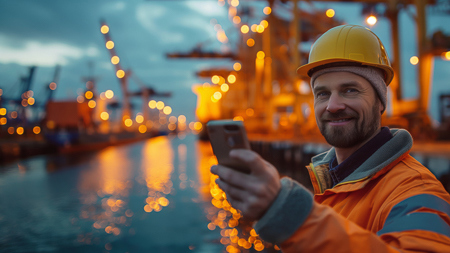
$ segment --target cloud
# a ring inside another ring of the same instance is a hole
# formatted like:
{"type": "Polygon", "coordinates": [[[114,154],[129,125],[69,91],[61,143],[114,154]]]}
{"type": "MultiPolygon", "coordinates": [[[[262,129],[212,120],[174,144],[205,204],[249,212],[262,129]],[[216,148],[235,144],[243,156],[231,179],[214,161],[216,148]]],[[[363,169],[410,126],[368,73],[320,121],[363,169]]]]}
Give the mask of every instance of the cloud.
{"type": "Polygon", "coordinates": [[[192,10],[197,12],[204,16],[215,17],[225,16],[227,13],[226,8],[222,7],[217,4],[217,2],[204,2],[192,1],[188,1],[187,3],[186,1],[186,6],[192,10]]]}
{"type": "Polygon", "coordinates": [[[167,21],[163,20],[167,17],[168,10],[164,7],[155,5],[138,5],[136,8],[136,18],[139,23],[148,31],[152,33],[159,40],[166,43],[176,43],[183,42],[184,38],[183,34],[179,32],[175,32],[167,30],[168,29],[164,30],[164,26],[159,25],[167,21]]]}
{"type": "Polygon", "coordinates": [[[101,9],[103,14],[104,13],[115,12],[124,10],[126,6],[126,3],[124,2],[118,2],[112,3],[108,2],[104,4],[103,5],[101,9]]]}
{"type": "MultiPolygon", "coordinates": [[[[8,64],[9,63],[14,63],[27,66],[28,65],[53,66],[57,64],[66,65],[73,59],[79,59],[85,56],[91,56],[89,57],[97,56],[99,52],[97,48],[92,46],[85,48],[81,48],[58,42],[48,43],[42,43],[38,41],[29,41],[24,43],[22,47],[12,47],[7,44],[0,43],[0,50],[3,54],[0,54],[0,63],[8,64]]],[[[6,40],[0,36],[0,41],[6,40]]]]}

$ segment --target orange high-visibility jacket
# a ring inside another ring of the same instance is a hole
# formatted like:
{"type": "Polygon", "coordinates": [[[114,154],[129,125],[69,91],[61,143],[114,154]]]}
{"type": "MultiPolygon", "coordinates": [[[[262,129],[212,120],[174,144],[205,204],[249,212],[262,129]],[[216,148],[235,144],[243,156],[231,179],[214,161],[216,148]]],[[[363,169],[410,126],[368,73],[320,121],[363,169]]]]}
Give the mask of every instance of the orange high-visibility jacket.
{"type": "Polygon", "coordinates": [[[450,252],[450,197],[441,184],[430,171],[409,155],[413,140],[406,130],[390,130],[394,137],[385,144],[342,182],[331,188],[332,182],[328,170],[328,164],[335,155],[334,149],[314,157],[311,164],[308,168],[314,188],[314,197],[302,186],[290,179],[283,177],[281,191],[269,209],[255,225],[255,229],[262,239],[280,246],[283,252],[324,252],[341,253],[359,252],[450,252]]]}

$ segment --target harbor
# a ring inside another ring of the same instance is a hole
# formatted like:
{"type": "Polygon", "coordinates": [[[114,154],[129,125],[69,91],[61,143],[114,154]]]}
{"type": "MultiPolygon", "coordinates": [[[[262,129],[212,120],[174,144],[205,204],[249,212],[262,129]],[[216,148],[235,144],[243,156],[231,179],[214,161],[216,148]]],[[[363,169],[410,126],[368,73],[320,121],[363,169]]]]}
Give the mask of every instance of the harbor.
{"type": "MultiPolygon", "coordinates": [[[[199,141],[197,135],[161,136],[130,144],[110,147],[92,153],[58,155],[50,154],[31,157],[0,167],[0,201],[5,204],[0,205],[0,252],[167,252],[171,253],[186,252],[277,252],[274,246],[261,241],[249,225],[241,221],[239,215],[224,202],[222,193],[214,182],[215,176],[210,173],[210,166],[216,163],[209,142],[199,141]]],[[[263,155],[279,169],[281,175],[292,177],[306,186],[311,187],[307,173],[303,167],[315,153],[326,149],[325,145],[309,145],[297,146],[287,143],[272,143],[252,142],[252,148],[263,155]]],[[[450,169],[450,158],[415,155],[415,157],[437,174],[445,175],[450,169]]]]}

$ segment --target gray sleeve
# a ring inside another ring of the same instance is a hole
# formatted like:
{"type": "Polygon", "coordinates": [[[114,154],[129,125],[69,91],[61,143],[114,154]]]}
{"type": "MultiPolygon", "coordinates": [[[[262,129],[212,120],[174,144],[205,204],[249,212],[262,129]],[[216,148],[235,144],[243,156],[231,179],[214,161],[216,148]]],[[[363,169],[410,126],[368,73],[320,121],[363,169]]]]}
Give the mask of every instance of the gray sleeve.
{"type": "Polygon", "coordinates": [[[257,232],[262,239],[270,243],[279,244],[291,237],[296,230],[301,226],[308,216],[313,206],[313,195],[304,187],[290,178],[283,178],[281,181],[281,189],[277,197],[265,214],[254,226],[255,231],[257,232]]]}

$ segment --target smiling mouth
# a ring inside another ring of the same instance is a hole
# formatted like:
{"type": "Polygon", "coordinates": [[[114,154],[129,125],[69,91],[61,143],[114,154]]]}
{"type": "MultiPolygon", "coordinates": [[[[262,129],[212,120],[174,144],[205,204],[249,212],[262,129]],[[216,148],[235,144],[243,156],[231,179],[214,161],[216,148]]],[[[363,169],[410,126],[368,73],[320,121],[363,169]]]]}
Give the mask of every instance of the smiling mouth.
{"type": "Polygon", "coordinates": [[[349,121],[351,120],[351,118],[347,118],[345,119],[332,120],[328,120],[328,122],[335,123],[339,123],[349,121]]]}

